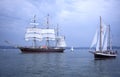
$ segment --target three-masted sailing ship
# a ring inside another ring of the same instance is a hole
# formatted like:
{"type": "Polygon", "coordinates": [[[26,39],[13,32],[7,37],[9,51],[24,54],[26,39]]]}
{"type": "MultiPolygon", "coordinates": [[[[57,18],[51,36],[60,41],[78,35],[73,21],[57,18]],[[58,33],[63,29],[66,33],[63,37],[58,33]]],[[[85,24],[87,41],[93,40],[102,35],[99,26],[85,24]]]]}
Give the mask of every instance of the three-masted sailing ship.
{"type": "Polygon", "coordinates": [[[33,41],[33,45],[31,46],[25,46],[19,47],[21,46],[17,47],[24,53],[30,53],[34,52],[32,53],[37,52],[63,52],[65,49],[66,45],[65,41],[65,37],[64,36],[60,36],[58,32],[58,25],[56,29],[54,28],[50,28],[49,25],[49,14],[47,17],[47,28],[40,28],[36,27],[39,25],[36,21],[36,16],[34,16],[34,20],[33,18],[32,23],[30,23],[30,28],[29,26],[26,30],[25,39],[27,41],[33,41]],[[44,45],[37,46],[38,41],[39,43],[43,41],[45,41],[46,44],[44,45]],[[50,43],[51,43],[50,41],[54,42],[55,45],[54,46],[52,45],[51,47],[50,43]]]}
{"type": "Polygon", "coordinates": [[[93,53],[95,58],[98,59],[113,58],[115,58],[117,55],[117,51],[113,51],[112,46],[111,38],[111,34],[110,25],[108,25],[102,24],[101,17],[100,18],[100,26],[98,30],[97,28],[97,30],[94,37],[93,41],[91,45],[91,48],[95,46],[96,46],[95,49],[95,51],[91,51],[89,52],[93,53]]]}

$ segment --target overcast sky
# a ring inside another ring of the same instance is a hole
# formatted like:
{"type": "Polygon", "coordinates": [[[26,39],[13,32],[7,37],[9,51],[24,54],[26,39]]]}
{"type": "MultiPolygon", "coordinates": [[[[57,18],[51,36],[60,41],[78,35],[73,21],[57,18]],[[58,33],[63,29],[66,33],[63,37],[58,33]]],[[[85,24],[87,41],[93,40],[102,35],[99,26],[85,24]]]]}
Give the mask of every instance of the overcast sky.
{"type": "Polygon", "coordinates": [[[47,14],[49,13],[50,15],[50,22],[51,26],[56,26],[56,24],[59,24],[60,30],[60,34],[65,35],[66,39],[66,42],[68,46],[77,46],[82,47],[86,46],[89,47],[91,43],[96,30],[99,25],[99,16],[102,16],[102,20],[106,25],[110,24],[111,25],[112,35],[112,42],[114,46],[120,46],[120,40],[119,42],[120,36],[120,0],[0,0],[0,45],[5,45],[4,40],[7,40],[15,44],[22,45],[27,45],[28,43],[24,40],[24,36],[26,27],[28,27],[32,17],[35,13],[40,24],[39,27],[43,26],[45,23],[44,21],[47,14]]]}

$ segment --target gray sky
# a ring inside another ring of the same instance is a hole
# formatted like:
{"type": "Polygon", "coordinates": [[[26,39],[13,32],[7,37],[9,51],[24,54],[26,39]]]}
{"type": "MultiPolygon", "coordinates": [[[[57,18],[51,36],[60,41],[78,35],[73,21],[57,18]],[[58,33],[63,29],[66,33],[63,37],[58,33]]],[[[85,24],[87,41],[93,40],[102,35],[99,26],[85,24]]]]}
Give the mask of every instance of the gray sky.
{"type": "Polygon", "coordinates": [[[120,0],[0,0],[0,36],[1,34],[0,41],[0,45],[5,45],[4,40],[7,40],[15,44],[21,45],[25,45],[29,44],[24,40],[24,36],[26,27],[28,27],[32,17],[35,13],[37,16],[38,22],[40,23],[39,27],[44,26],[45,22],[45,18],[48,13],[50,14],[50,25],[51,23],[52,27],[57,25],[55,24],[59,24],[60,30],[60,34],[65,35],[66,37],[66,42],[68,46],[78,46],[82,47],[85,46],[89,47],[91,43],[97,27],[99,26],[99,16],[102,16],[103,22],[108,25],[109,24],[111,25],[112,33],[112,41],[114,46],[120,46],[120,40],[119,42],[120,36],[120,0]]]}

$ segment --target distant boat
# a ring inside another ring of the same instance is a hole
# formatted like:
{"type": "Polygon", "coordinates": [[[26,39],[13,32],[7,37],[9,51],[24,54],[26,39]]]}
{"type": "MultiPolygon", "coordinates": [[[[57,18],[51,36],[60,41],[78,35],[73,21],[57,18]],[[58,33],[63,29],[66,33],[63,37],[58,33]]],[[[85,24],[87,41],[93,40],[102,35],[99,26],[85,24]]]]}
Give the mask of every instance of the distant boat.
{"type": "Polygon", "coordinates": [[[59,36],[58,27],[58,25],[56,29],[50,28],[49,27],[49,15],[47,16],[47,20],[46,25],[47,23],[47,28],[39,28],[36,26],[40,24],[36,23],[36,17],[35,15],[32,23],[29,23],[32,25],[26,29],[25,40],[28,41],[33,41],[33,45],[31,46],[20,46],[16,47],[19,48],[23,53],[27,53],[42,52],[63,52],[65,49],[66,45],[65,41],[65,37],[63,36],[59,36]],[[46,44],[38,46],[36,46],[38,45],[36,44],[41,42],[46,44]],[[52,47],[50,44],[52,42],[53,42],[55,43],[52,43],[52,47]],[[54,47],[53,45],[54,44],[55,44],[54,47]]]}
{"type": "Polygon", "coordinates": [[[111,29],[110,31],[110,25],[106,26],[108,25],[103,25],[101,20],[101,16],[100,18],[100,28],[101,29],[97,30],[92,43],[91,48],[95,46],[94,45],[96,46],[95,51],[91,51],[91,49],[89,52],[95,55],[93,56],[97,59],[114,58],[117,56],[117,51],[113,51],[112,47],[111,38],[111,31],[110,33],[111,29]]]}
{"type": "Polygon", "coordinates": [[[73,51],[74,51],[73,45],[70,50],[73,51]]]}

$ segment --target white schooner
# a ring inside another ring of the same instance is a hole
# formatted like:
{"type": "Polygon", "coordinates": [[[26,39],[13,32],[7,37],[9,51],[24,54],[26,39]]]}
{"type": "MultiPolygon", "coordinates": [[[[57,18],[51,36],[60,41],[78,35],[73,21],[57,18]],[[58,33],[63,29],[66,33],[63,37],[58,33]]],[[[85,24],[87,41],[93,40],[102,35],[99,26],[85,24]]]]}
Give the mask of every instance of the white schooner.
{"type": "Polygon", "coordinates": [[[93,49],[91,48],[95,46],[95,51],[90,50],[91,53],[93,53],[95,58],[98,59],[113,58],[115,58],[117,55],[117,51],[113,51],[112,46],[111,38],[111,34],[110,25],[106,25],[102,23],[101,16],[100,19],[100,26],[98,30],[97,28],[97,30],[94,37],[93,41],[90,48],[93,49]]]}

